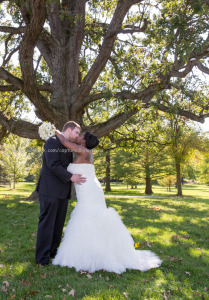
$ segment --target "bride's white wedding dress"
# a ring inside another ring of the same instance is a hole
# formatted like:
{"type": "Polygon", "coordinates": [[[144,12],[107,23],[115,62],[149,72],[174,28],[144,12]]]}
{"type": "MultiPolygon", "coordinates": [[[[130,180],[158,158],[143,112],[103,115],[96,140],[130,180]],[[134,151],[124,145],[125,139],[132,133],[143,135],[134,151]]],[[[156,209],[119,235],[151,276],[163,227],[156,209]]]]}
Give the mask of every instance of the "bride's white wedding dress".
{"type": "Polygon", "coordinates": [[[159,267],[162,261],[152,252],[148,250],[135,250],[133,239],[115,210],[111,207],[107,208],[102,188],[95,174],[94,164],[70,164],[67,170],[74,174],[81,174],[88,179],[81,185],[75,184],[77,199],[77,203],[72,213],[64,233],[64,237],[58,250],[57,256],[53,259],[52,264],[55,265],[74,267],[77,271],[81,270],[91,272],[103,269],[110,272],[114,272],[119,274],[129,269],[136,269],[144,271],[154,268],[159,267]]]}

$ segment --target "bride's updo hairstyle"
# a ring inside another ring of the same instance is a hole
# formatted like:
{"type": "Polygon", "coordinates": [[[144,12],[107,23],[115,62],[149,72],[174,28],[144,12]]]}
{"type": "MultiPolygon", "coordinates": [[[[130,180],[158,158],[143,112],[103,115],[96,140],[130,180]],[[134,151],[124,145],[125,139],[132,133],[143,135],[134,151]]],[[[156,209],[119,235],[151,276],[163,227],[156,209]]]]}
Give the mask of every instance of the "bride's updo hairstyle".
{"type": "Polygon", "coordinates": [[[99,144],[99,140],[97,136],[94,135],[89,132],[85,132],[84,137],[86,148],[90,150],[94,148],[99,144]]]}

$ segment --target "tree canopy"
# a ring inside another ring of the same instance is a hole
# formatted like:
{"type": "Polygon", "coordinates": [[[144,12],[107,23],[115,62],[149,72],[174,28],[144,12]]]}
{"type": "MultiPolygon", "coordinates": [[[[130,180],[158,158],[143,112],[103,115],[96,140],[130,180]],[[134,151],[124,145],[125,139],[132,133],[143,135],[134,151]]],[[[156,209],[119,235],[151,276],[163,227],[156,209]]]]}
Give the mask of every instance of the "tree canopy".
{"type": "Polygon", "coordinates": [[[100,137],[106,135],[123,124],[139,111],[143,107],[155,106],[159,110],[166,112],[171,111],[196,121],[203,122],[205,118],[209,116],[208,93],[206,82],[201,74],[208,75],[209,70],[207,66],[209,55],[208,13],[209,7],[208,1],[202,0],[164,0],[107,0],[103,1],[91,0],[12,0],[8,1],[0,0],[0,38],[1,46],[0,89],[2,96],[0,103],[0,123],[2,127],[2,132],[8,131],[20,136],[34,139],[39,138],[38,131],[38,124],[34,124],[21,118],[21,112],[26,111],[29,101],[33,106],[37,117],[42,121],[50,121],[60,128],[69,120],[73,120],[79,123],[84,130],[89,129],[100,137]],[[95,106],[102,113],[102,119],[94,112],[95,106]],[[173,99],[172,94],[178,92],[178,97],[173,99]]]}

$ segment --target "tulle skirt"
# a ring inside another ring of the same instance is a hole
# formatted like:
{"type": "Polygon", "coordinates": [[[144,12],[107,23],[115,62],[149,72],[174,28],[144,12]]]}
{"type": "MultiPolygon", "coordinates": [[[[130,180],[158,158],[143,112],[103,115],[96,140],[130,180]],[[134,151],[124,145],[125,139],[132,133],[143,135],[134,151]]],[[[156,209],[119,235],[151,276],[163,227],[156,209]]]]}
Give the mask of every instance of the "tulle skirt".
{"type": "Polygon", "coordinates": [[[136,269],[142,271],[146,271],[160,266],[162,261],[152,252],[148,250],[135,250],[134,242],[129,232],[121,220],[115,209],[110,207],[108,208],[95,205],[93,206],[89,206],[78,202],[72,213],[64,233],[64,237],[58,250],[58,253],[51,263],[54,265],[66,266],[70,268],[74,267],[78,271],[87,271],[91,273],[100,270],[104,270],[119,274],[124,272],[128,269],[136,269]]]}

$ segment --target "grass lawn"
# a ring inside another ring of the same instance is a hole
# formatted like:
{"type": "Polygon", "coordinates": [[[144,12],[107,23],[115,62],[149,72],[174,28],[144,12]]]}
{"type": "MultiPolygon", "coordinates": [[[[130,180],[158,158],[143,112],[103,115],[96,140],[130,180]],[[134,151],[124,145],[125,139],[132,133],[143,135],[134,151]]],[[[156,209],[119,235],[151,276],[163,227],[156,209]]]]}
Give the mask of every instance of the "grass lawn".
{"type": "MultiPolygon", "coordinates": [[[[10,190],[0,189],[0,222],[1,226],[0,245],[0,299],[74,299],[120,299],[205,299],[209,299],[209,246],[209,225],[209,187],[198,185],[184,186],[183,192],[185,196],[181,198],[173,195],[177,191],[167,192],[165,188],[154,186],[153,190],[155,194],[150,197],[144,195],[144,187],[140,186],[137,190],[128,190],[124,187],[114,185],[112,192],[106,194],[107,205],[115,208],[130,231],[136,243],[140,243],[139,250],[152,250],[163,260],[162,267],[144,272],[129,270],[121,275],[100,271],[93,274],[82,272],[76,273],[74,269],[63,268],[56,266],[38,267],[34,261],[37,225],[39,212],[39,203],[25,201],[25,197],[33,191],[35,184],[27,183],[18,183],[16,190],[10,190]],[[134,195],[140,197],[128,197],[128,195],[134,195]]],[[[67,218],[68,221],[72,210],[75,205],[75,201],[70,201],[67,218]]]]}

